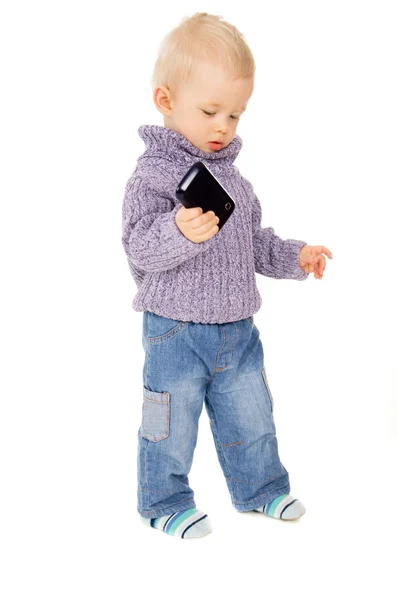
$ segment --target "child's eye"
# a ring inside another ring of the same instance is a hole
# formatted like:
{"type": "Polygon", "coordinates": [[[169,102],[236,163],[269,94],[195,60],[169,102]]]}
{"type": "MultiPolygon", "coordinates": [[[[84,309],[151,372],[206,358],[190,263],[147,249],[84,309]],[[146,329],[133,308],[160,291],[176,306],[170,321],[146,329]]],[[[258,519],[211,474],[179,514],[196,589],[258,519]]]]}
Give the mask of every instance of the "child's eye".
{"type": "MultiPolygon", "coordinates": [[[[212,116],[217,113],[211,113],[202,109],[205,115],[206,114],[208,116],[212,116]]],[[[231,115],[231,118],[233,119],[237,119],[240,118],[232,115],[231,115]]]]}

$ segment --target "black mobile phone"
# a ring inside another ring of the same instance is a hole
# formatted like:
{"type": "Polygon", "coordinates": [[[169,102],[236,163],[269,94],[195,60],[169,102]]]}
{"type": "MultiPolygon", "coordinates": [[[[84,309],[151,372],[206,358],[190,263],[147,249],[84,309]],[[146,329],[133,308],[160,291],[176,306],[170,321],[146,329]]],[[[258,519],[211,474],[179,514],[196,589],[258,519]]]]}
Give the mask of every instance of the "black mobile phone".
{"type": "Polygon", "coordinates": [[[220,230],[231,215],[235,208],[235,204],[232,198],[226,191],[218,180],[202,162],[195,162],[179,183],[176,190],[176,197],[186,208],[201,207],[204,213],[211,210],[215,213],[219,220],[217,224],[220,230]]]}

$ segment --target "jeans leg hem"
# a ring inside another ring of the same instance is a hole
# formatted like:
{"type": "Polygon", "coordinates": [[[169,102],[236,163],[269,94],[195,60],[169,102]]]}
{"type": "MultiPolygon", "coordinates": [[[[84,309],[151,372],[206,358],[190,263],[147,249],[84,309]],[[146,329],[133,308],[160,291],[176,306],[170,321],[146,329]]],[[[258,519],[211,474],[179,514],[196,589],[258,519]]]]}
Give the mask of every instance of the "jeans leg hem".
{"type": "Polygon", "coordinates": [[[145,518],[156,518],[191,508],[196,508],[195,500],[191,499],[189,500],[180,502],[172,505],[168,507],[162,508],[156,510],[152,510],[146,511],[142,509],[138,511],[141,516],[145,518]]]}
{"type": "Polygon", "coordinates": [[[254,499],[248,503],[239,503],[233,502],[234,508],[239,512],[244,512],[251,511],[257,508],[259,508],[275,499],[277,497],[283,494],[290,494],[290,486],[286,486],[279,489],[260,496],[254,499]]]}

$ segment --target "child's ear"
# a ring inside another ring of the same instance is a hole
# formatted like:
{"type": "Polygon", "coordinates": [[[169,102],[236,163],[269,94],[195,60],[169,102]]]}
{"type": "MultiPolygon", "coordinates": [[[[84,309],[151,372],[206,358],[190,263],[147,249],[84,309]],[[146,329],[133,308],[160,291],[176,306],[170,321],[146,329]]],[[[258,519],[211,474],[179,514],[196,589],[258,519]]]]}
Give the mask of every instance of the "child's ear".
{"type": "Polygon", "coordinates": [[[153,100],[156,107],[164,116],[170,116],[172,111],[170,99],[171,96],[170,91],[166,86],[160,85],[154,90],[153,95],[153,100]]]}

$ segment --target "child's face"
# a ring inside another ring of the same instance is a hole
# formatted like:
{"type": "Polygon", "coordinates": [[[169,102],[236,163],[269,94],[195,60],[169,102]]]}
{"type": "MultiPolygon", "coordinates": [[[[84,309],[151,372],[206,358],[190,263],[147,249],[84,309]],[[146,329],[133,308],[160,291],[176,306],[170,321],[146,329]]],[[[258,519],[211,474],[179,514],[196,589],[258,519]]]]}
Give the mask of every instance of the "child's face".
{"type": "Polygon", "coordinates": [[[206,152],[216,152],[230,143],[235,135],[239,119],[245,110],[254,88],[254,77],[242,79],[235,79],[228,73],[219,67],[207,62],[198,61],[191,74],[190,79],[179,86],[177,97],[169,96],[170,103],[161,104],[161,111],[164,115],[164,125],[181,133],[193,144],[198,148],[206,152]],[[209,146],[209,141],[221,140],[223,144],[216,148],[209,146]],[[213,107],[212,103],[219,103],[213,107]]]}

